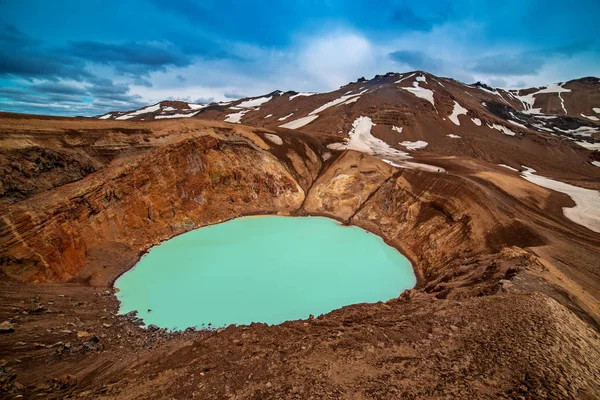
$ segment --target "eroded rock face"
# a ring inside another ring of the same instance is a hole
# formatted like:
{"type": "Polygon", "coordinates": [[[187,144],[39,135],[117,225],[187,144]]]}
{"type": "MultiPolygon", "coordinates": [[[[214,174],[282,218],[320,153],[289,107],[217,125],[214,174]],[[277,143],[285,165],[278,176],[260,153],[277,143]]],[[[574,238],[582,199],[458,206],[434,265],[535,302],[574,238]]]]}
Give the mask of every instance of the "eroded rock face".
{"type": "Polygon", "coordinates": [[[318,178],[309,192],[303,208],[309,213],[322,214],[346,221],[354,215],[358,209],[366,200],[371,195],[394,173],[394,168],[382,161],[364,154],[352,151],[347,151],[326,170],[318,178]]]}
{"type": "Polygon", "coordinates": [[[10,210],[1,220],[2,242],[0,257],[4,272],[19,279],[44,281],[67,280],[81,273],[83,269],[90,271],[88,277],[115,261],[111,254],[125,254],[117,271],[123,269],[141,252],[163,240],[201,226],[216,223],[242,215],[256,213],[289,213],[297,209],[304,199],[304,193],[285,167],[270,153],[255,150],[247,146],[227,144],[209,136],[201,136],[150,152],[145,158],[82,182],[75,186],[63,187],[36,207],[31,204],[22,204],[10,210]]]}

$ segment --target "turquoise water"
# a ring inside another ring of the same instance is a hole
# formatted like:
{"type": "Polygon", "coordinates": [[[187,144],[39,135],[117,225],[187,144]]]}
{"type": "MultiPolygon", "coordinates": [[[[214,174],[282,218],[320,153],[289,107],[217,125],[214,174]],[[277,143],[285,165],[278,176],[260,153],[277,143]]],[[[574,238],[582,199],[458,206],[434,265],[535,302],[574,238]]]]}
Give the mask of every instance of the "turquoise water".
{"type": "Polygon", "coordinates": [[[276,324],[289,320],[306,319],[311,314],[316,316],[350,304],[383,301],[393,298],[417,283],[409,261],[395,249],[389,246],[379,237],[360,228],[344,226],[331,219],[319,217],[294,218],[290,217],[265,216],[261,217],[246,217],[192,231],[176,237],[153,248],[135,266],[116,281],[121,314],[136,310],[145,323],[171,329],[184,329],[188,327],[211,328],[260,322],[276,324]]]}

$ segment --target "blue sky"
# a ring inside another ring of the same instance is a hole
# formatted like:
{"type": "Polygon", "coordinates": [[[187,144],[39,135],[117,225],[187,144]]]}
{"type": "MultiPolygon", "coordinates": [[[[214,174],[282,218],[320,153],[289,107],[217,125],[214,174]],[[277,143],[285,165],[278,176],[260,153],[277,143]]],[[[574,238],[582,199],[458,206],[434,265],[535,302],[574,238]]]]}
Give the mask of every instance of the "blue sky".
{"type": "Polygon", "coordinates": [[[206,102],[264,94],[274,90],[329,91],[362,76],[368,78],[391,71],[400,72],[418,69],[470,83],[478,81],[501,87],[534,86],[586,76],[600,76],[600,36],[598,32],[599,1],[509,0],[402,1],[302,0],[287,1],[205,0],[77,0],[69,1],[0,0],[0,110],[61,115],[96,115],[112,110],[125,110],[166,99],[206,102]]]}

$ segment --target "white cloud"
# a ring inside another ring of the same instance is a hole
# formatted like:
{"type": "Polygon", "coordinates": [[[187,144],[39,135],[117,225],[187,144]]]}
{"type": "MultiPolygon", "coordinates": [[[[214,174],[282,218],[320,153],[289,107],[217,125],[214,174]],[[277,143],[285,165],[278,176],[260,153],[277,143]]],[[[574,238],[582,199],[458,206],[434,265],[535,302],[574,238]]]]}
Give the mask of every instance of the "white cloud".
{"type": "MultiPolygon", "coordinates": [[[[261,47],[244,43],[224,43],[230,52],[239,59],[198,59],[191,65],[183,68],[171,67],[166,70],[151,73],[149,79],[153,87],[131,85],[131,93],[140,95],[145,102],[152,103],[168,98],[214,98],[216,102],[227,100],[224,94],[233,92],[251,96],[258,96],[276,90],[316,91],[321,92],[333,90],[362,76],[368,78],[391,71],[406,72],[415,67],[394,61],[388,55],[395,51],[419,51],[433,58],[441,60],[442,71],[432,71],[470,84],[476,81],[509,87],[522,86],[523,82],[530,87],[591,74],[585,67],[593,64],[594,55],[584,53],[568,58],[548,59],[537,74],[520,76],[476,73],[469,69],[482,57],[488,55],[489,47],[480,37],[484,28],[477,22],[446,23],[426,32],[408,32],[399,37],[373,40],[358,32],[339,28],[324,32],[316,32],[309,36],[298,37],[294,45],[286,49],[261,47]]],[[[520,54],[528,49],[505,45],[494,46],[494,51],[510,54],[520,54]]]]}

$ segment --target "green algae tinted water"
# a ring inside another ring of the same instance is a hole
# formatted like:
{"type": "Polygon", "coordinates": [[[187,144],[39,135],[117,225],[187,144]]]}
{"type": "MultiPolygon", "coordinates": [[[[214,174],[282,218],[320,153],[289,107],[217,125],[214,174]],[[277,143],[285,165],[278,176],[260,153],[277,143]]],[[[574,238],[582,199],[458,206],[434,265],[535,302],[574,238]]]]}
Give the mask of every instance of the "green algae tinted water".
{"type": "Polygon", "coordinates": [[[350,304],[383,301],[396,297],[403,291],[413,287],[416,281],[410,262],[395,249],[389,246],[379,237],[360,228],[343,226],[331,219],[319,217],[301,218],[266,216],[241,218],[188,232],[152,248],[133,269],[121,276],[116,282],[121,314],[136,310],[147,325],[151,324],[170,329],[184,329],[188,327],[211,328],[260,322],[276,324],[289,320],[306,319],[311,314],[316,316],[350,304]]]}

